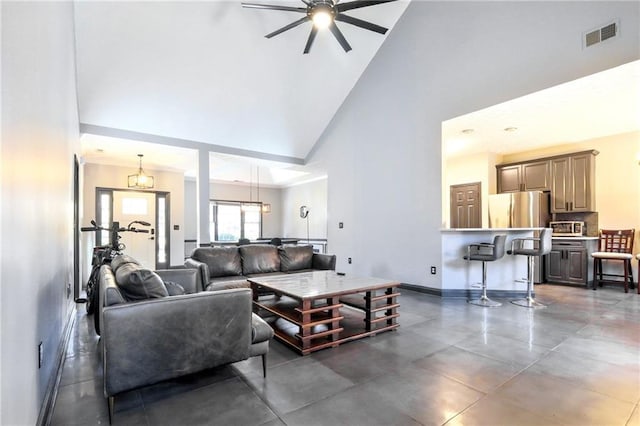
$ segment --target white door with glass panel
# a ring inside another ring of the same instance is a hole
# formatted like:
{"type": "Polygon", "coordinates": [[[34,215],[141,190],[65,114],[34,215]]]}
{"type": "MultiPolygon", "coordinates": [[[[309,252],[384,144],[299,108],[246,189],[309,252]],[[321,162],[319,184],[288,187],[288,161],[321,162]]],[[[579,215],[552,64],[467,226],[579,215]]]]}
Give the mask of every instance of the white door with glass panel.
{"type": "Polygon", "coordinates": [[[155,232],[156,206],[154,193],[131,191],[113,191],[113,222],[119,222],[120,227],[127,227],[132,221],[141,221],[150,223],[152,226],[143,226],[137,223],[131,226],[140,229],[147,229],[150,233],[122,232],[120,242],[126,245],[124,252],[137,260],[144,266],[151,269],[156,269],[156,252],[155,232]]]}

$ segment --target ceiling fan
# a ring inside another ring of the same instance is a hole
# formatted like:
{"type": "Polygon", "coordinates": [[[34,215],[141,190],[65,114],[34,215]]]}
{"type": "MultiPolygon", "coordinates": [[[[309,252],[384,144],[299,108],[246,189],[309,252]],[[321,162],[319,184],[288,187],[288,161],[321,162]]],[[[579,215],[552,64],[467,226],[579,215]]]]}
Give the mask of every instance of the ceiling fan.
{"type": "Polygon", "coordinates": [[[346,52],[353,50],[342,33],[338,28],[335,21],[345,22],[365,29],[379,33],[384,35],[388,29],[366,21],[346,15],[343,12],[350,10],[396,1],[397,0],[359,0],[342,3],[337,0],[301,0],[307,7],[295,7],[276,5],[271,5],[252,3],[242,3],[242,7],[294,12],[306,14],[305,16],[265,36],[267,38],[271,38],[308,21],[312,21],[313,25],[303,53],[308,54],[319,29],[328,28],[346,52]]]}

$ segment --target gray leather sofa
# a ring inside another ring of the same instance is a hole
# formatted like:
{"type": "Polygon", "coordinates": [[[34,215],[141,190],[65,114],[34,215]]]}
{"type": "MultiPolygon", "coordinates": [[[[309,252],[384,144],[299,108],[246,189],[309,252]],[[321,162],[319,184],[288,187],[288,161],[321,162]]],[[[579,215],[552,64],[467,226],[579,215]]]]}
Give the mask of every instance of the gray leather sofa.
{"type": "Polygon", "coordinates": [[[122,265],[115,258],[111,265],[102,266],[100,272],[99,310],[95,313],[100,315],[102,355],[104,379],[104,395],[108,399],[110,422],[113,415],[115,396],[123,392],[255,356],[262,355],[263,374],[266,378],[266,357],[273,331],[269,325],[252,312],[252,297],[250,289],[242,288],[202,292],[199,271],[192,269],[182,269],[153,272],[131,263],[122,265]]]}
{"type": "Polygon", "coordinates": [[[297,273],[318,270],[335,270],[336,256],[327,254],[314,253],[312,246],[303,246],[297,245],[276,247],[272,245],[247,245],[235,247],[201,247],[194,250],[190,258],[185,260],[185,267],[199,269],[203,289],[208,291],[233,288],[246,288],[250,286],[247,279],[251,277],[297,273]]]}

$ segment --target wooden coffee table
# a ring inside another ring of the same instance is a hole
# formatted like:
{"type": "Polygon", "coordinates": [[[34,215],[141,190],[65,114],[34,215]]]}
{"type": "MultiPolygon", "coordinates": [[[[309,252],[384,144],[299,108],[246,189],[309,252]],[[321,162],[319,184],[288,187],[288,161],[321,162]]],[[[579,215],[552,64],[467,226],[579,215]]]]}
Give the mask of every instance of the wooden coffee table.
{"type": "Polygon", "coordinates": [[[253,292],[253,311],[266,318],[273,328],[277,339],[304,355],[324,348],[335,347],[343,343],[397,328],[398,306],[397,297],[401,294],[397,292],[398,282],[375,278],[353,277],[339,275],[333,271],[315,271],[303,273],[254,278],[249,278],[253,292]],[[271,297],[259,296],[266,290],[276,295],[271,297]]]}

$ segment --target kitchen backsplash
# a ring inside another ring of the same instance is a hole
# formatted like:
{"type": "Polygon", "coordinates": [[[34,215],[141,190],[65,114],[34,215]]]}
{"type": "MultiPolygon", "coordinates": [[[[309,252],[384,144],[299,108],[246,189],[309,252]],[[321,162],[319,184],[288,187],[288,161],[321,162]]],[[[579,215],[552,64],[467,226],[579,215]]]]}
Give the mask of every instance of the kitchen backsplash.
{"type": "Polygon", "coordinates": [[[586,230],[585,232],[585,236],[597,237],[599,233],[598,220],[598,212],[591,212],[587,213],[583,212],[577,212],[573,213],[557,213],[553,215],[552,220],[555,221],[584,221],[586,230]]]}

